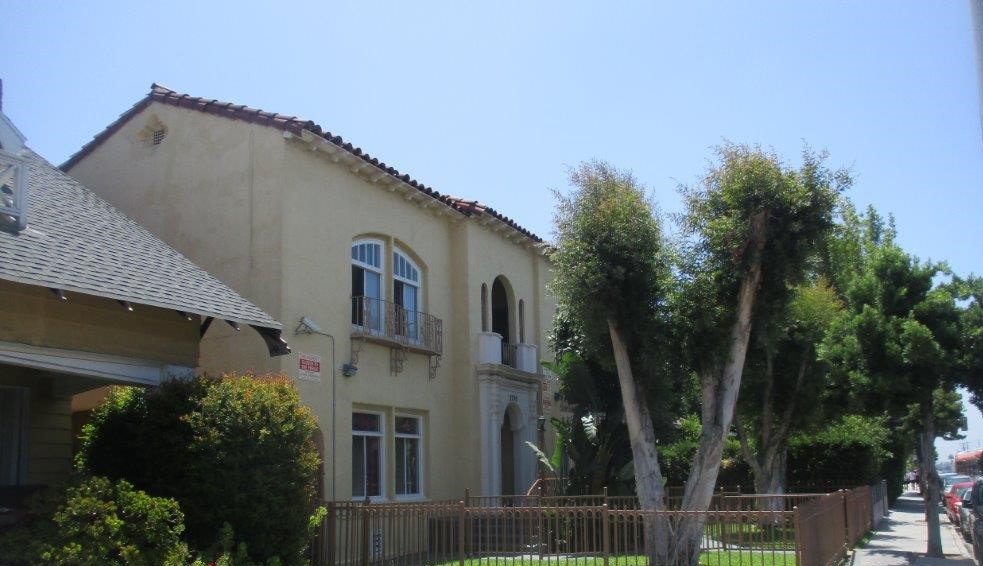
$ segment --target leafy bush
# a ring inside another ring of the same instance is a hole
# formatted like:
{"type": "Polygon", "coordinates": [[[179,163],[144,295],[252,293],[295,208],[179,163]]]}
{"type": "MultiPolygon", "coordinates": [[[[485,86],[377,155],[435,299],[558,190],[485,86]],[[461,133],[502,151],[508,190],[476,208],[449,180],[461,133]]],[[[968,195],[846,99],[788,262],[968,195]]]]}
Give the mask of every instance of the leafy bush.
{"type": "Polygon", "coordinates": [[[307,408],[301,405],[298,392],[286,377],[268,378],[236,377],[218,381],[208,388],[199,408],[187,416],[194,435],[190,448],[195,457],[191,467],[191,482],[188,488],[188,528],[194,542],[213,541],[217,529],[227,522],[243,540],[248,541],[250,554],[255,560],[278,556],[290,565],[297,561],[308,542],[307,525],[315,506],[315,476],[320,460],[312,439],[316,429],[316,423],[307,408]]]}
{"type": "Polygon", "coordinates": [[[113,387],[102,406],[95,410],[89,423],[83,427],[81,435],[81,450],[76,456],[76,467],[85,473],[113,478],[124,478],[139,488],[155,495],[176,498],[180,501],[188,483],[192,457],[189,447],[193,438],[193,431],[186,417],[198,407],[207,389],[208,379],[185,381],[171,380],[152,390],[133,387],[113,387]]]}
{"type": "Polygon", "coordinates": [[[0,555],[6,565],[68,565],[79,566],[148,565],[180,565],[185,563],[189,551],[181,539],[183,515],[176,501],[169,498],[152,497],[123,480],[114,482],[105,478],[94,477],[74,483],[63,489],[50,490],[36,495],[30,503],[30,514],[24,527],[0,537],[0,555]]]}
{"type": "Polygon", "coordinates": [[[152,493],[173,495],[185,513],[188,539],[197,550],[211,547],[227,523],[240,539],[248,542],[249,559],[262,563],[277,557],[286,564],[300,563],[308,540],[308,521],[315,511],[316,472],[320,461],[312,439],[317,424],[288,379],[281,377],[230,376],[219,379],[199,378],[191,382],[169,382],[154,390],[117,389],[85,428],[79,464],[85,471],[125,478],[152,493]],[[137,456],[128,461],[121,454],[137,456]]]}

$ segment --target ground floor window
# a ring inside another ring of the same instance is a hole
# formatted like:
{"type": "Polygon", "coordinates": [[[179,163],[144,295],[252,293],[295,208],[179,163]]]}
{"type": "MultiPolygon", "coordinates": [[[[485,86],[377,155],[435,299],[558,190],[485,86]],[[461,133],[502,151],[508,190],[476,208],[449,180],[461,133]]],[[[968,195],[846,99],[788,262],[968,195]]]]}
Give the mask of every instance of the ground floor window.
{"type": "Polygon", "coordinates": [[[395,475],[395,495],[421,495],[421,451],[422,429],[420,417],[402,416],[395,416],[395,475]]]}
{"type": "Polygon", "coordinates": [[[27,388],[11,387],[0,387],[0,486],[19,485],[25,481],[26,435],[28,400],[28,392],[27,388]]]}
{"type": "Polygon", "coordinates": [[[378,497],[382,495],[383,459],[382,439],[383,435],[383,415],[379,413],[359,412],[354,412],[352,416],[352,467],[353,497],[378,497]]]}

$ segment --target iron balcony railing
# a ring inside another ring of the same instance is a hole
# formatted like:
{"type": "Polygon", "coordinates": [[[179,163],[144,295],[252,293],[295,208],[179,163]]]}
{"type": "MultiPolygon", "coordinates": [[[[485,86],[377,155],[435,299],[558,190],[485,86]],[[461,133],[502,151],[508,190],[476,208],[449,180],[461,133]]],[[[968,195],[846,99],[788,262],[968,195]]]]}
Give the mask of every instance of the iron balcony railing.
{"type": "Polygon", "coordinates": [[[394,302],[365,296],[352,296],[352,335],[376,341],[404,346],[408,348],[438,355],[442,355],[442,319],[420,311],[408,310],[394,302]]]}
{"type": "Polygon", "coordinates": [[[502,349],[502,364],[514,368],[518,369],[518,363],[517,353],[518,349],[516,344],[510,344],[503,341],[501,345],[502,349]]]}

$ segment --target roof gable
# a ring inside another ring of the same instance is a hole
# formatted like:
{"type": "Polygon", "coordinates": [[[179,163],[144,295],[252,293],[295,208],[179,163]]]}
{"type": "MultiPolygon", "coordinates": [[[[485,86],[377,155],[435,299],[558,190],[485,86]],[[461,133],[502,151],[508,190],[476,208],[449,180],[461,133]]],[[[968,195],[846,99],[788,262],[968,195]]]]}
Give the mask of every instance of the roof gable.
{"type": "Polygon", "coordinates": [[[304,139],[312,135],[325,141],[359,160],[374,170],[395,180],[467,217],[484,216],[507,227],[509,232],[517,235],[519,240],[524,240],[541,248],[544,241],[538,236],[492,208],[441,193],[390,166],[312,121],[226,102],[182,94],[155,83],[151,87],[150,93],[125,112],[61,165],[61,169],[68,171],[98,147],[129,121],[153,102],[184,108],[225,118],[274,128],[304,139]]]}
{"type": "Polygon", "coordinates": [[[257,327],[272,352],[287,353],[286,344],[280,345],[279,331],[283,326],[265,312],[179,253],[75,180],[25,147],[24,156],[30,166],[28,200],[33,213],[28,228],[18,233],[0,231],[0,279],[59,290],[70,291],[136,304],[148,305],[257,327]]]}

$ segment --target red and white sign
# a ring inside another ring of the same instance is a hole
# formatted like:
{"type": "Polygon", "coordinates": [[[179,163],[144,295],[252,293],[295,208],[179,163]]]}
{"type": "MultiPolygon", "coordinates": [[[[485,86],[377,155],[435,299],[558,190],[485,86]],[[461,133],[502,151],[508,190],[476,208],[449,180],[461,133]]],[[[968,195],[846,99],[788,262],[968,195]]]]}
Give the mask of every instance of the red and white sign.
{"type": "Polygon", "coordinates": [[[319,382],[321,381],[321,357],[316,354],[299,353],[298,362],[298,378],[301,380],[319,382]]]}

